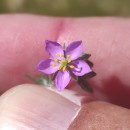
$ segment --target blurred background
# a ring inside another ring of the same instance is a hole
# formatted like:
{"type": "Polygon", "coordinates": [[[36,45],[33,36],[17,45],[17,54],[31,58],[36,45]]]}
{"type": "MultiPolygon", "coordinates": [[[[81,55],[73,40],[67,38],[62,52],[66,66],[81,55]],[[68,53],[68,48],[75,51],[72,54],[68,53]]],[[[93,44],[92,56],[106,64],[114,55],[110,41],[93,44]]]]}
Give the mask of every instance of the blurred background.
{"type": "Polygon", "coordinates": [[[130,0],[0,0],[0,13],[24,13],[41,14],[45,15],[62,16],[130,16],[130,0]]]}

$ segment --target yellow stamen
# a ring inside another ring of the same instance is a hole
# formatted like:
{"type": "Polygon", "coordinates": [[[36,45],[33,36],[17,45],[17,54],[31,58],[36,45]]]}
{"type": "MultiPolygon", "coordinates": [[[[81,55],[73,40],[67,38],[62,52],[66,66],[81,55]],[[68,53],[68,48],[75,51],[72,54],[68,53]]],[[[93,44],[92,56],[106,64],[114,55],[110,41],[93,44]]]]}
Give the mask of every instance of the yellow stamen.
{"type": "Polygon", "coordinates": [[[70,63],[71,61],[71,59],[69,59],[68,58],[67,63],[70,63]]]}
{"type": "Polygon", "coordinates": [[[54,63],[50,64],[54,67],[56,66],[54,63]]]}
{"type": "Polygon", "coordinates": [[[58,53],[57,53],[55,54],[57,57],[61,57],[63,55],[58,53]]]}
{"type": "Polygon", "coordinates": [[[57,62],[58,62],[58,59],[54,58],[54,61],[57,62]]]}
{"type": "Polygon", "coordinates": [[[61,69],[64,71],[65,71],[67,66],[65,66],[61,69]]]}
{"type": "Polygon", "coordinates": [[[57,53],[54,55],[59,56],[59,54],[57,53]]]}
{"type": "Polygon", "coordinates": [[[74,68],[74,66],[72,65],[68,66],[71,68],[74,68]]]}
{"type": "Polygon", "coordinates": [[[61,70],[63,66],[60,65],[58,68],[58,70],[61,70]]]}
{"type": "Polygon", "coordinates": [[[67,58],[70,58],[70,55],[67,55],[67,58]]]}

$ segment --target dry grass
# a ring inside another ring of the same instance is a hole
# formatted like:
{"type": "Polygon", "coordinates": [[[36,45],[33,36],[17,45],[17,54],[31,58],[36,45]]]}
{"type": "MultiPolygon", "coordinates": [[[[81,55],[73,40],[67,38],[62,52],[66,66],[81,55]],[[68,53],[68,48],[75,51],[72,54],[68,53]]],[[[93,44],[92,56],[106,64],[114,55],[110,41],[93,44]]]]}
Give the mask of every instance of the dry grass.
{"type": "Polygon", "coordinates": [[[63,16],[107,16],[111,15],[116,16],[130,16],[130,0],[0,0],[0,13],[24,13],[31,13],[48,15],[63,16]]]}

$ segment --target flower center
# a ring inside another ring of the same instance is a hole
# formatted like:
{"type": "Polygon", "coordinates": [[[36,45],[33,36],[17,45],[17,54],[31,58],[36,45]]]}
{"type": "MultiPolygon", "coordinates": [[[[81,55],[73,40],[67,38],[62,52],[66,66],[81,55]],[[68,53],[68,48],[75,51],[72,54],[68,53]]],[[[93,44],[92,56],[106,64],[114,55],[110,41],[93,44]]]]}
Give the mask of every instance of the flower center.
{"type": "MultiPolygon", "coordinates": [[[[64,71],[68,68],[66,67],[74,68],[74,66],[69,64],[70,63],[71,63],[70,55],[67,55],[67,57],[62,59],[63,60],[59,60],[56,58],[54,58],[54,61],[59,63],[60,64],[58,68],[58,70],[60,70],[64,71]]],[[[61,56],[60,57],[62,56],[60,54],[56,54],[57,57],[61,56]]],[[[53,64],[53,66],[54,66],[54,65],[53,64]]]]}
{"type": "Polygon", "coordinates": [[[58,70],[61,70],[61,68],[64,72],[66,70],[68,63],[69,62],[65,59],[64,59],[60,61],[59,60],[60,66],[59,65],[58,70]]]}
{"type": "Polygon", "coordinates": [[[60,61],[60,65],[63,66],[67,66],[68,61],[65,59],[64,59],[60,61]]]}

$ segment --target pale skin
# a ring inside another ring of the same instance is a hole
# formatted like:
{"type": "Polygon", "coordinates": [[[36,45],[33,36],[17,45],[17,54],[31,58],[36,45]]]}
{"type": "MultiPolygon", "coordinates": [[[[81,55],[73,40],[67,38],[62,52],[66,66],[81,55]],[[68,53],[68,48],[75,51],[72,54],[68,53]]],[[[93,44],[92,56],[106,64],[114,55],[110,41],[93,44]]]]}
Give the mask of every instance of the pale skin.
{"type": "Polygon", "coordinates": [[[130,19],[120,18],[78,18],[74,19],[70,18],[50,18],[41,16],[25,15],[0,15],[0,55],[1,59],[0,66],[0,71],[1,75],[0,80],[0,91],[2,95],[0,99],[0,128],[10,130],[16,129],[21,130],[66,130],[67,128],[70,130],[118,130],[130,130],[130,112],[128,108],[130,108],[130,79],[129,81],[130,67],[130,19]],[[69,90],[65,90],[62,94],[58,94],[38,85],[30,84],[31,82],[24,76],[25,72],[33,76],[38,73],[35,69],[35,67],[40,60],[48,56],[44,49],[44,40],[47,39],[57,41],[63,45],[64,43],[68,44],[72,41],[77,40],[82,40],[84,45],[84,51],[91,53],[91,61],[95,64],[93,69],[97,74],[97,76],[88,81],[94,88],[94,93],[90,94],[81,90],[76,83],[71,83],[69,86],[69,90]],[[81,103],[81,99],[82,95],[85,101],[81,103]]]}

